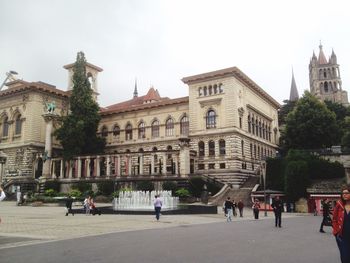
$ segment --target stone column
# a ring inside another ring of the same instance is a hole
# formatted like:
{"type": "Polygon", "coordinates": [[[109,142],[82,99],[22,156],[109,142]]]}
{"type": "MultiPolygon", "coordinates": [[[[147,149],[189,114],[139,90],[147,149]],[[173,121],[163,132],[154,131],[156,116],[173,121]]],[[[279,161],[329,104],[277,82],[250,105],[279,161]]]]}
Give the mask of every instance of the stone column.
{"type": "Polygon", "coordinates": [[[56,178],[56,174],[55,170],[56,162],[55,160],[52,160],[52,179],[55,179],[56,178]]]}
{"type": "Polygon", "coordinates": [[[110,164],[111,160],[110,156],[109,154],[106,158],[106,177],[109,178],[111,174],[110,164]]]}
{"type": "Polygon", "coordinates": [[[116,163],[117,161],[116,168],[116,176],[119,177],[120,177],[121,173],[121,158],[118,154],[117,158],[116,163]]]}
{"type": "Polygon", "coordinates": [[[60,162],[61,163],[60,168],[60,179],[63,179],[64,177],[64,162],[62,158],[60,162]]]}
{"type": "Polygon", "coordinates": [[[174,156],[175,168],[175,175],[178,175],[179,174],[179,170],[178,167],[179,169],[178,164],[178,155],[176,155],[174,156]]]}
{"type": "Polygon", "coordinates": [[[166,176],[167,171],[166,167],[167,168],[166,166],[167,162],[167,156],[165,152],[162,156],[163,161],[162,172],[163,175],[166,176]]]}
{"type": "Polygon", "coordinates": [[[151,175],[154,174],[154,165],[155,167],[154,160],[154,154],[151,154],[151,175]]]}
{"type": "Polygon", "coordinates": [[[143,175],[144,171],[143,173],[143,154],[142,154],[138,157],[140,157],[139,170],[139,174],[142,175],[143,175]]]}
{"type": "Polygon", "coordinates": [[[89,178],[90,176],[90,157],[87,157],[85,163],[86,167],[85,172],[86,170],[86,178],[89,178]]]}
{"type": "Polygon", "coordinates": [[[180,175],[181,177],[185,177],[189,175],[190,171],[190,156],[189,143],[190,139],[185,138],[181,138],[179,139],[180,143],[180,157],[179,155],[180,163],[180,175]]]}
{"type": "Polygon", "coordinates": [[[96,156],[95,163],[95,169],[96,173],[95,174],[96,177],[100,177],[100,156],[96,156]]]}
{"type": "Polygon", "coordinates": [[[68,169],[69,167],[68,171],[68,175],[69,179],[72,179],[73,177],[73,172],[72,174],[74,162],[72,161],[68,161],[68,169]]]}
{"type": "Polygon", "coordinates": [[[51,160],[52,154],[52,138],[53,122],[56,117],[57,119],[57,115],[52,113],[47,113],[43,115],[43,117],[46,125],[45,138],[45,143],[44,158],[43,171],[42,176],[46,178],[52,177],[50,175],[51,160]]]}
{"type": "Polygon", "coordinates": [[[77,170],[77,174],[78,172],[77,177],[77,178],[81,178],[81,174],[82,162],[81,157],[78,157],[77,163],[78,161],[77,167],[78,165],[77,170]]]}
{"type": "Polygon", "coordinates": [[[132,164],[132,158],[129,154],[127,159],[128,163],[128,171],[127,175],[130,175],[128,176],[132,175],[132,167],[133,169],[132,164]]]}

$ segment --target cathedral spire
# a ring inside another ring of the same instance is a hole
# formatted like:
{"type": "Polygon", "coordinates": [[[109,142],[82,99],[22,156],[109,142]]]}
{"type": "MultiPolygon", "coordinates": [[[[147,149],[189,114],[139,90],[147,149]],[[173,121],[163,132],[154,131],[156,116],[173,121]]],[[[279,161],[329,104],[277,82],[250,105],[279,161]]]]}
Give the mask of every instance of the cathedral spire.
{"type": "Polygon", "coordinates": [[[135,77],[135,86],[133,96],[134,98],[138,97],[137,84],[137,80],[135,77]]]}
{"type": "Polygon", "coordinates": [[[323,49],[322,43],[320,41],[319,49],[320,49],[319,53],[318,62],[320,64],[327,64],[328,62],[324,54],[323,49]]]}
{"type": "Polygon", "coordinates": [[[292,68],[292,80],[291,85],[290,96],[289,100],[292,101],[297,101],[299,98],[299,96],[295,80],[294,76],[294,72],[292,68]]]}

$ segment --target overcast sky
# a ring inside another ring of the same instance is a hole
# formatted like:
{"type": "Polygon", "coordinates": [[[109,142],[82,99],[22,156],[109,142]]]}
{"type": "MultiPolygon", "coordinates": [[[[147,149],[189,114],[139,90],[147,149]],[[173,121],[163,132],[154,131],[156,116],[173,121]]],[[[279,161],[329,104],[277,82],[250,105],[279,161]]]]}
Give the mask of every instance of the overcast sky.
{"type": "Polygon", "coordinates": [[[192,0],[116,0],[112,1],[80,0],[0,0],[0,83],[5,79],[7,70],[16,70],[20,78],[27,81],[44,81],[66,91],[68,75],[63,65],[75,62],[77,51],[84,51],[87,61],[104,69],[99,76],[99,102],[101,106],[106,106],[132,98],[135,81],[137,77],[139,96],[144,95],[152,84],[159,91],[160,95],[172,98],[188,96],[187,86],[181,82],[181,78],[188,76],[235,66],[239,68],[280,103],[289,97],[293,67],[299,94],[309,88],[308,66],[313,50],[318,57],[320,39],[326,56],[330,56],[333,48],[337,56],[344,89],[350,93],[350,5],[348,1],[297,0],[289,1],[275,0],[254,1],[192,0]]]}

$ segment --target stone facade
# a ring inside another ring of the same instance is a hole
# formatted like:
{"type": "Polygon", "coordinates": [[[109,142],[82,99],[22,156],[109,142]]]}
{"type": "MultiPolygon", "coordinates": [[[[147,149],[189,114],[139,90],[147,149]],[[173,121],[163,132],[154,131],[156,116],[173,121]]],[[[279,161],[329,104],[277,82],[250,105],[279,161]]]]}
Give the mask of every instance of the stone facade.
{"type": "MultiPolygon", "coordinates": [[[[249,175],[256,173],[263,158],[275,156],[279,136],[277,111],[280,105],[260,87],[236,67],[183,78],[183,82],[188,85],[189,97],[171,99],[160,96],[153,86],[145,96],[138,97],[136,86],[132,100],[101,108],[101,118],[98,133],[106,139],[106,154],[98,156],[78,156],[68,163],[64,163],[59,157],[60,144],[53,138],[52,144],[53,152],[50,158],[49,177],[64,180],[94,179],[115,177],[132,179],[138,176],[165,176],[186,177],[190,174],[210,174],[219,172],[229,174],[239,173],[249,175]]],[[[19,81],[7,84],[9,88],[0,92],[1,131],[6,120],[10,120],[8,136],[1,135],[0,150],[9,156],[5,166],[3,179],[8,180],[13,176],[25,175],[31,178],[38,178],[42,170],[47,124],[45,124],[46,103],[54,101],[57,106],[56,113],[61,116],[67,114],[69,93],[40,82],[32,83],[19,81]],[[15,120],[20,114],[22,129],[20,134],[15,134],[15,120]]],[[[98,93],[97,84],[97,73],[103,70],[91,64],[88,64],[96,97],[98,93]]],[[[67,65],[69,76],[71,76],[71,66],[67,65]]],[[[57,124],[54,121],[53,130],[57,124]]]]}

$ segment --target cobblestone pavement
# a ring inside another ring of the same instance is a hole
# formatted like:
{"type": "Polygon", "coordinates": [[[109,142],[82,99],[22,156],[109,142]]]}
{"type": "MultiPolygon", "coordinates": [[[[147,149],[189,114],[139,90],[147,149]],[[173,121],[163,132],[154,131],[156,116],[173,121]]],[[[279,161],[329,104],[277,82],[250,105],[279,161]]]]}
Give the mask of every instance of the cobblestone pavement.
{"type": "MultiPolygon", "coordinates": [[[[7,201],[0,202],[0,216],[2,220],[0,224],[0,248],[15,247],[29,244],[47,242],[58,240],[70,239],[80,237],[127,231],[132,231],[145,229],[166,228],[184,225],[201,224],[217,222],[222,222],[226,220],[220,208],[218,208],[219,214],[188,215],[165,215],[161,216],[161,220],[157,222],[153,215],[123,215],[109,214],[98,216],[87,216],[84,214],[78,214],[65,216],[65,211],[63,207],[55,206],[42,206],[38,207],[26,206],[16,206],[15,202],[7,201]]],[[[243,218],[235,217],[232,221],[253,220],[252,209],[246,209],[243,218]]],[[[274,216],[270,212],[266,219],[261,212],[261,220],[270,219],[274,216]]],[[[283,217],[294,217],[299,215],[295,214],[284,213],[283,217]]]]}

